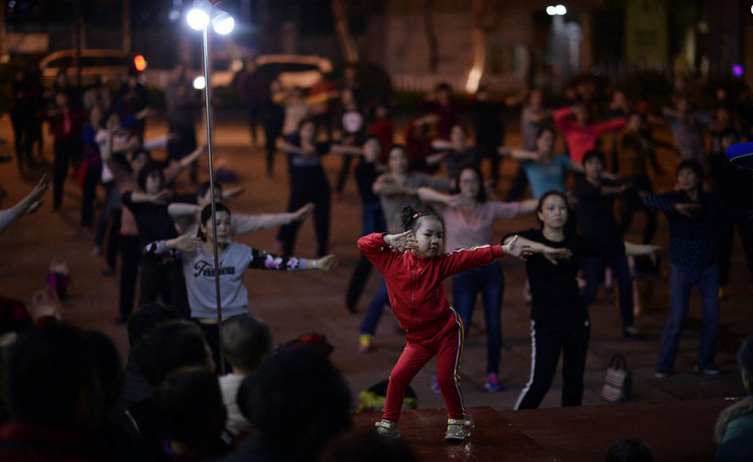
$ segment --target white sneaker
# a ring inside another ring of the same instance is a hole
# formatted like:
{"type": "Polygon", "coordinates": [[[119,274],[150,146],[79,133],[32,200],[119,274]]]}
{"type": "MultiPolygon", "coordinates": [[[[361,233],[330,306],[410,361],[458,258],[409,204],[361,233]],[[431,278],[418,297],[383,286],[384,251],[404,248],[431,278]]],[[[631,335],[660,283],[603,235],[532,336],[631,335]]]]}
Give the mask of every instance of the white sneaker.
{"type": "Polygon", "coordinates": [[[471,432],[474,427],[474,423],[471,416],[467,416],[463,419],[448,419],[448,424],[445,439],[446,442],[450,443],[457,442],[461,442],[471,436],[471,432]]]}
{"type": "Polygon", "coordinates": [[[396,422],[385,419],[382,419],[381,421],[374,423],[377,428],[377,434],[389,439],[399,438],[398,427],[398,423],[396,422]]]}

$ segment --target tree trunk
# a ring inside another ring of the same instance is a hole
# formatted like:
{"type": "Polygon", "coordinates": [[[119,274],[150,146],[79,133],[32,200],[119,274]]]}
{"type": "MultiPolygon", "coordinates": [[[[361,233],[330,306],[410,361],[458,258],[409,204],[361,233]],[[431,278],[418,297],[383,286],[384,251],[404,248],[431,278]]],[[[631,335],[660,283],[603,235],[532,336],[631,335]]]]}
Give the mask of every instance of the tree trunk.
{"type": "Polygon", "coordinates": [[[7,63],[10,58],[6,34],[5,23],[5,13],[7,9],[7,0],[0,0],[0,63],[7,63]]]}
{"type": "Polygon", "coordinates": [[[434,16],[433,12],[435,4],[435,0],[425,0],[424,7],[424,19],[425,31],[429,46],[429,68],[431,73],[435,74],[438,68],[439,60],[438,40],[434,30],[434,16]]]}
{"type": "Polygon", "coordinates": [[[331,0],[331,7],[335,23],[335,29],[345,61],[349,63],[354,63],[359,61],[359,55],[357,45],[354,38],[351,33],[348,26],[348,7],[345,0],[331,0]]]}

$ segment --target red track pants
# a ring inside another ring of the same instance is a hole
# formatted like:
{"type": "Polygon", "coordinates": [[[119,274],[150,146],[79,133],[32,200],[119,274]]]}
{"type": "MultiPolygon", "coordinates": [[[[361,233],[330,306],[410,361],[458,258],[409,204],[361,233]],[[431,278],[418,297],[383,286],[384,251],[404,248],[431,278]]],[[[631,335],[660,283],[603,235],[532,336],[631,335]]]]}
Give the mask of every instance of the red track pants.
{"type": "Polygon", "coordinates": [[[398,422],[406,390],[412,380],[431,358],[437,355],[437,381],[445,400],[449,418],[456,419],[461,419],[465,417],[462,394],[459,381],[458,369],[462,353],[464,338],[464,328],[460,316],[451,308],[445,323],[439,323],[436,328],[423,331],[408,333],[406,337],[407,343],[398,361],[390,375],[383,418],[389,420],[398,422]]]}

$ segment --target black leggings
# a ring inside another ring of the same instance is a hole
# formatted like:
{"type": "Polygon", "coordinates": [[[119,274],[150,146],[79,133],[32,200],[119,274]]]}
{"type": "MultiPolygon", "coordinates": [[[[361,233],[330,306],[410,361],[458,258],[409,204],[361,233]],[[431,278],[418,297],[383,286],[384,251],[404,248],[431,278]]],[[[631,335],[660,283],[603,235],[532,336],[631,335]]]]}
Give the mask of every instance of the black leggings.
{"type": "MultiPolygon", "coordinates": [[[[316,206],[313,212],[317,243],[317,250],[319,258],[328,254],[329,237],[331,190],[325,178],[309,178],[301,179],[299,183],[295,184],[296,180],[294,176],[291,180],[293,182],[288,207],[288,213],[299,209],[309,202],[313,202],[316,206]]],[[[301,224],[300,220],[279,228],[278,240],[282,242],[284,255],[294,255],[295,240],[301,224]]]]}
{"type": "Polygon", "coordinates": [[[587,318],[582,321],[567,324],[561,323],[543,324],[532,321],[531,333],[532,341],[532,356],[531,375],[516,404],[515,409],[534,409],[538,407],[549,389],[555,374],[561,351],[563,356],[563,382],[561,403],[563,407],[581,406],[584,386],[583,378],[590,334],[590,324],[587,318]]]}
{"type": "Polygon", "coordinates": [[[122,317],[127,318],[132,313],[135,299],[135,294],[139,265],[141,254],[140,239],[136,236],[120,235],[119,238],[121,258],[120,293],[120,299],[119,312],[122,317]]]}

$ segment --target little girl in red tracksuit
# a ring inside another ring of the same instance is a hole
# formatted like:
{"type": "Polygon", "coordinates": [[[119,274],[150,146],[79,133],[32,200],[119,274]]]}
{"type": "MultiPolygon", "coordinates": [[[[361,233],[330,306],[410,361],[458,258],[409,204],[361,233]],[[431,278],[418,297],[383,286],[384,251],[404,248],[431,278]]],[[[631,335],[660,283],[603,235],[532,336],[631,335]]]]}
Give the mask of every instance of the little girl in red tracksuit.
{"type": "Polygon", "coordinates": [[[399,234],[371,234],[358,239],[359,249],[384,276],[393,313],[406,333],[407,345],[390,375],[383,418],[376,424],[378,433],[388,437],[398,437],[397,425],[406,389],[415,375],[434,355],[438,355],[437,380],[448,408],[448,425],[445,441],[464,441],[470,434],[472,422],[464,413],[462,394],[459,386],[458,367],[462,352],[464,329],[461,318],[446,299],[443,281],[448,277],[489,263],[507,254],[519,257],[530,254],[530,249],[513,240],[506,245],[487,245],[455,251],[448,254],[442,253],[444,232],[442,220],[432,211],[418,212],[407,206],[403,211],[403,222],[406,232],[399,234]]]}

